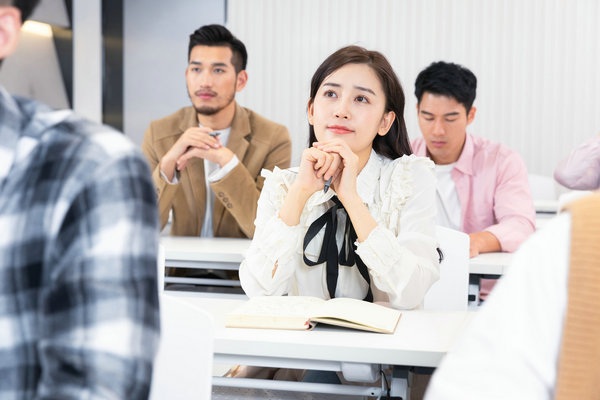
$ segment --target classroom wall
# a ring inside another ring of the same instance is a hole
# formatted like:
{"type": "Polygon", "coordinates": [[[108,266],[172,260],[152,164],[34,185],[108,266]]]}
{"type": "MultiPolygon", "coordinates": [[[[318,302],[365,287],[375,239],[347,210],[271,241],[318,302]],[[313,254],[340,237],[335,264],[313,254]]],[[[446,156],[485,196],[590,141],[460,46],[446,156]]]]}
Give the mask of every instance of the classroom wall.
{"type": "Polygon", "coordinates": [[[103,60],[104,56],[102,46],[103,35],[102,28],[102,0],[73,0],[73,79],[73,110],[77,113],[92,121],[99,123],[103,122],[103,103],[102,99],[104,79],[103,60]]]}
{"type": "MultiPolygon", "coordinates": [[[[383,51],[390,60],[404,85],[407,98],[406,117],[409,133],[413,138],[420,134],[416,119],[413,83],[418,72],[432,61],[442,59],[461,63],[472,69],[478,77],[477,116],[469,131],[510,145],[522,154],[531,172],[550,176],[557,161],[578,143],[600,132],[600,79],[597,72],[600,66],[600,28],[596,23],[600,16],[600,2],[593,0],[530,0],[526,1],[428,0],[421,1],[389,0],[251,0],[177,0],[173,2],[124,0],[124,132],[139,144],[150,121],[167,115],[188,104],[184,78],[188,34],[205,23],[224,23],[245,42],[249,51],[249,85],[238,96],[239,102],[288,127],[294,139],[294,164],[306,144],[307,128],[305,111],[310,77],[320,62],[336,48],[352,43],[383,51]]],[[[0,72],[0,82],[12,91],[37,98],[60,108],[68,105],[52,42],[25,33],[19,51],[7,60],[0,72]]],[[[56,0],[42,0],[41,8],[56,9],[56,0]]],[[[41,17],[54,23],[53,17],[41,17]]]]}
{"type": "Polygon", "coordinates": [[[189,36],[194,30],[205,24],[225,22],[225,0],[173,0],[169,1],[157,0],[124,0],[124,133],[137,143],[141,144],[144,132],[151,121],[171,114],[181,107],[190,104],[186,89],[184,73],[187,65],[187,51],[189,36]]]}
{"type": "MultiPolygon", "coordinates": [[[[20,42],[15,52],[5,59],[0,70],[0,84],[10,93],[35,99],[57,108],[65,108],[70,106],[63,79],[61,75],[58,58],[50,26],[34,26],[20,30],[20,42]]],[[[31,18],[36,21],[65,28],[69,28],[69,23],[66,10],[61,0],[41,0],[31,18]]]]}
{"type": "Polygon", "coordinates": [[[390,60],[404,86],[407,102],[405,117],[410,137],[421,135],[417,125],[413,84],[418,72],[433,61],[443,60],[461,63],[470,68],[478,77],[477,116],[469,131],[506,144],[522,153],[530,172],[550,176],[556,163],[578,143],[600,132],[600,25],[600,2],[593,0],[504,0],[500,1],[456,0],[401,1],[397,0],[227,0],[228,27],[246,43],[249,54],[249,83],[238,99],[241,103],[288,127],[294,140],[293,156],[295,164],[307,140],[306,105],[312,73],[324,58],[341,46],[355,44],[382,51],[390,60]]]}

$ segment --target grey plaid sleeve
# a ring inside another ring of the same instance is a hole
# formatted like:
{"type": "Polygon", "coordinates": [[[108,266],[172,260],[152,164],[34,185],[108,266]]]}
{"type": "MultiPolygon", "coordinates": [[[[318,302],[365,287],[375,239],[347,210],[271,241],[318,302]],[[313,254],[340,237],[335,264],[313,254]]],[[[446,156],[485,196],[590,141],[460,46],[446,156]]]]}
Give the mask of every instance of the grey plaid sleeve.
{"type": "Polygon", "coordinates": [[[41,297],[41,336],[38,346],[42,374],[38,390],[39,398],[142,399],[148,397],[152,373],[152,363],[158,345],[159,329],[159,317],[156,268],[158,239],[158,225],[155,195],[149,169],[139,154],[133,153],[115,159],[89,173],[84,165],[77,167],[72,174],[74,183],[66,185],[58,232],[53,236],[51,248],[46,250],[53,266],[47,279],[50,284],[41,297]]]}

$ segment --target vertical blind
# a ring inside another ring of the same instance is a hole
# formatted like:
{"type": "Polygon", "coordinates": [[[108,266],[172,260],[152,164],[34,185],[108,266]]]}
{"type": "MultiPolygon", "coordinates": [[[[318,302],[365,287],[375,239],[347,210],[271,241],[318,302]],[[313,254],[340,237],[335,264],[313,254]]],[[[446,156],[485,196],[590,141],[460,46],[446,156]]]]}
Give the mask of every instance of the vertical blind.
{"type": "Polygon", "coordinates": [[[551,176],[557,162],[577,144],[600,132],[600,23],[600,2],[595,0],[419,0],[227,0],[228,27],[247,45],[249,82],[238,98],[240,103],[288,127],[293,139],[293,163],[297,163],[308,138],[306,111],[310,79],[317,66],[332,52],[345,45],[354,44],[381,51],[388,58],[402,82],[407,100],[405,114],[410,138],[420,135],[416,117],[416,100],[414,94],[414,81],[418,73],[433,61],[443,60],[462,64],[472,70],[478,77],[477,116],[467,131],[505,144],[519,152],[524,158],[530,173],[551,176]]]}

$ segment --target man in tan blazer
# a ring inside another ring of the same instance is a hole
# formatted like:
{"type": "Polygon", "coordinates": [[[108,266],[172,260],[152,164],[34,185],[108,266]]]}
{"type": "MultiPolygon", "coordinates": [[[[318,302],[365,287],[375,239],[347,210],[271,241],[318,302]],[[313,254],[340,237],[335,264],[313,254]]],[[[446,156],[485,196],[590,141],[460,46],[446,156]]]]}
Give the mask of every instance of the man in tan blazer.
{"type": "Polygon", "coordinates": [[[235,94],[243,89],[247,81],[246,65],[247,55],[244,44],[221,25],[206,25],[195,31],[190,37],[188,66],[185,73],[188,91],[193,106],[183,108],[169,116],[152,122],[145,133],[142,148],[152,168],[162,227],[167,223],[169,212],[173,212],[171,234],[183,236],[224,237],[253,237],[258,197],[264,180],[260,175],[261,169],[288,168],[291,160],[291,141],[287,129],[236,103],[235,94]]]}

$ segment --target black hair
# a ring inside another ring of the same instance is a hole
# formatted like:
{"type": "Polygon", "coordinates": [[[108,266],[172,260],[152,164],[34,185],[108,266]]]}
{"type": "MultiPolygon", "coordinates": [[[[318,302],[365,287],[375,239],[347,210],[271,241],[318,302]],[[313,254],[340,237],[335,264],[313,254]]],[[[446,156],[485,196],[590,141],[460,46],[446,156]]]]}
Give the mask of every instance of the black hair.
{"type": "MultiPolygon", "coordinates": [[[[348,64],[364,64],[373,69],[380,82],[386,97],[385,112],[393,111],[396,117],[388,133],[384,136],[376,135],[373,141],[373,148],[375,152],[391,159],[399,158],[400,156],[412,154],[403,114],[405,103],[405,98],[402,87],[393,69],[386,58],[380,53],[376,51],[371,51],[358,46],[348,46],[340,49],[332,54],[318,67],[313,76],[311,82],[309,103],[313,102],[320,86],[327,77],[340,68],[348,64]]],[[[313,126],[309,125],[309,146],[317,141],[313,126]]]]}
{"type": "Polygon", "coordinates": [[[246,69],[247,59],[247,53],[245,45],[231,33],[228,29],[221,25],[215,24],[203,26],[193,32],[190,36],[188,51],[188,61],[192,50],[196,46],[200,45],[209,46],[222,46],[229,47],[232,52],[232,57],[231,62],[234,66],[237,73],[246,69]]]}
{"type": "Polygon", "coordinates": [[[456,99],[456,101],[464,106],[468,115],[476,96],[477,78],[470,70],[465,67],[458,64],[439,61],[431,64],[418,74],[415,83],[415,94],[418,104],[420,104],[423,94],[427,92],[438,95],[442,95],[456,99]]]}
{"type": "Polygon", "coordinates": [[[0,5],[6,6],[10,6],[15,7],[19,9],[21,13],[21,21],[24,22],[28,19],[39,2],[39,0],[6,0],[4,1],[0,1],[0,5]]]}

